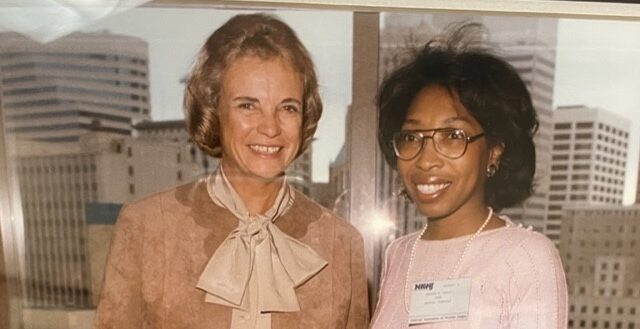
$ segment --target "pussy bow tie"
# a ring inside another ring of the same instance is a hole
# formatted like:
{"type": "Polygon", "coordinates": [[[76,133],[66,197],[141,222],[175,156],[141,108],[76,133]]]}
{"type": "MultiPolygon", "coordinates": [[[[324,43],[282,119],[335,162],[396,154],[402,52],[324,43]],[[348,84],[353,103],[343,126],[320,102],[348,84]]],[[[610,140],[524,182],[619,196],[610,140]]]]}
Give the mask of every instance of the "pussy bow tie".
{"type": "Polygon", "coordinates": [[[215,252],[206,266],[199,279],[197,286],[207,292],[205,301],[235,308],[245,311],[256,310],[260,312],[294,312],[300,309],[294,289],[323,269],[328,264],[313,249],[283,232],[273,223],[293,205],[294,193],[285,181],[280,190],[273,207],[263,214],[250,216],[243,203],[230,184],[219,166],[218,171],[210,176],[207,186],[209,193],[216,204],[229,210],[239,219],[238,227],[231,232],[215,252]],[[252,306],[252,300],[257,304],[252,306]]]}

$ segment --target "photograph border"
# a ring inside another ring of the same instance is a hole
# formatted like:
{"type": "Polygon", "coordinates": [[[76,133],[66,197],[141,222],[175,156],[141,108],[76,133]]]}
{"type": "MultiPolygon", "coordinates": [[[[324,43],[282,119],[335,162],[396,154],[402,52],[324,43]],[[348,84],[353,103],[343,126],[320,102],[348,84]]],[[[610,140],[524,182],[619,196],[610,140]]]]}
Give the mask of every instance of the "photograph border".
{"type": "MultiPolygon", "coordinates": [[[[173,8],[210,6],[225,9],[267,8],[318,9],[371,12],[404,12],[408,10],[415,12],[446,13],[472,13],[482,15],[539,16],[561,18],[618,20],[640,22],[640,4],[601,2],[536,0],[487,0],[482,2],[467,0],[308,0],[226,0],[222,1],[208,0],[153,0],[143,6],[173,8]]],[[[12,207],[10,177],[3,121],[0,116],[0,186],[6,186],[0,192],[0,263],[0,267],[9,278],[15,273],[15,269],[19,268],[19,262],[10,224],[16,216],[12,207]]],[[[9,305],[9,318],[15,320],[21,311],[18,305],[9,305]]],[[[12,284],[8,292],[10,298],[20,298],[21,290],[12,284]]],[[[16,323],[11,322],[10,327],[16,323]]]]}

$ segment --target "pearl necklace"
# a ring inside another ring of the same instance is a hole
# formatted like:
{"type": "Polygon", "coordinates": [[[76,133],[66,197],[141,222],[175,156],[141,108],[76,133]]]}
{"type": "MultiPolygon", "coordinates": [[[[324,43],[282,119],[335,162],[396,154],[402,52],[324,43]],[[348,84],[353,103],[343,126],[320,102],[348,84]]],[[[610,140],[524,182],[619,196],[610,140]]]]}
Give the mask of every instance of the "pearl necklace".
{"type": "MultiPolygon", "coordinates": [[[[415,255],[416,244],[422,237],[425,233],[428,227],[428,219],[425,225],[421,232],[414,241],[411,250],[410,258],[406,275],[405,279],[404,292],[404,304],[406,312],[409,313],[409,304],[407,298],[407,292],[409,289],[409,278],[412,266],[414,261],[415,255]]],[[[453,269],[449,278],[453,277],[461,263],[466,254],[466,253],[472,242],[484,229],[489,222],[493,214],[493,210],[491,207],[487,207],[489,211],[488,215],[480,227],[467,241],[464,248],[453,269]]]]}

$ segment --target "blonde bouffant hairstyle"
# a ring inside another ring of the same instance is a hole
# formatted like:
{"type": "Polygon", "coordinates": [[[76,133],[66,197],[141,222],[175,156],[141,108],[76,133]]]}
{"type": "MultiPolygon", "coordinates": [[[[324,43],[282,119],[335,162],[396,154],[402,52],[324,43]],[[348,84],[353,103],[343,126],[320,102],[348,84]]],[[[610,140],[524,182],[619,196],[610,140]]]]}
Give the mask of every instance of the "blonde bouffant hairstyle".
{"type": "Polygon", "coordinates": [[[200,50],[196,61],[187,80],[184,101],[184,108],[186,119],[186,127],[192,141],[208,154],[215,157],[221,157],[220,125],[218,103],[223,74],[226,68],[236,59],[245,56],[255,56],[262,59],[282,58],[290,63],[303,79],[303,116],[301,145],[298,156],[304,152],[311,142],[322,112],[322,103],[319,95],[317,78],[310,55],[291,28],[280,20],[264,14],[235,15],[211,35],[200,50]]]}

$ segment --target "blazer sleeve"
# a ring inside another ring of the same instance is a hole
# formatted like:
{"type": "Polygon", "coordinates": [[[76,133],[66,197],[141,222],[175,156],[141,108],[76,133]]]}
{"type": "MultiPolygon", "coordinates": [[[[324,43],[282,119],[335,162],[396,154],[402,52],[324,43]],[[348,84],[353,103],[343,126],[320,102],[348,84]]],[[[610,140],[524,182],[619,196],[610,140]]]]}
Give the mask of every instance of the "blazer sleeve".
{"type": "Polygon", "coordinates": [[[346,328],[351,329],[363,329],[368,328],[369,322],[368,290],[365,270],[364,253],[364,245],[363,240],[360,234],[356,233],[357,235],[351,239],[351,301],[346,328]]]}
{"type": "Polygon", "coordinates": [[[143,309],[141,285],[142,259],[142,248],[144,233],[143,220],[136,215],[131,206],[125,206],[117,219],[115,233],[111,245],[105,268],[105,277],[93,326],[94,329],[104,329],[111,328],[126,329],[143,328],[143,309]]]}
{"type": "Polygon", "coordinates": [[[540,234],[534,233],[532,238],[526,240],[518,246],[517,256],[511,259],[509,266],[512,273],[509,287],[511,304],[510,320],[511,328],[526,329],[558,329],[567,327],[567,307],[568,299],[565,275],[557,249],[552,242],[540,234]]]}

